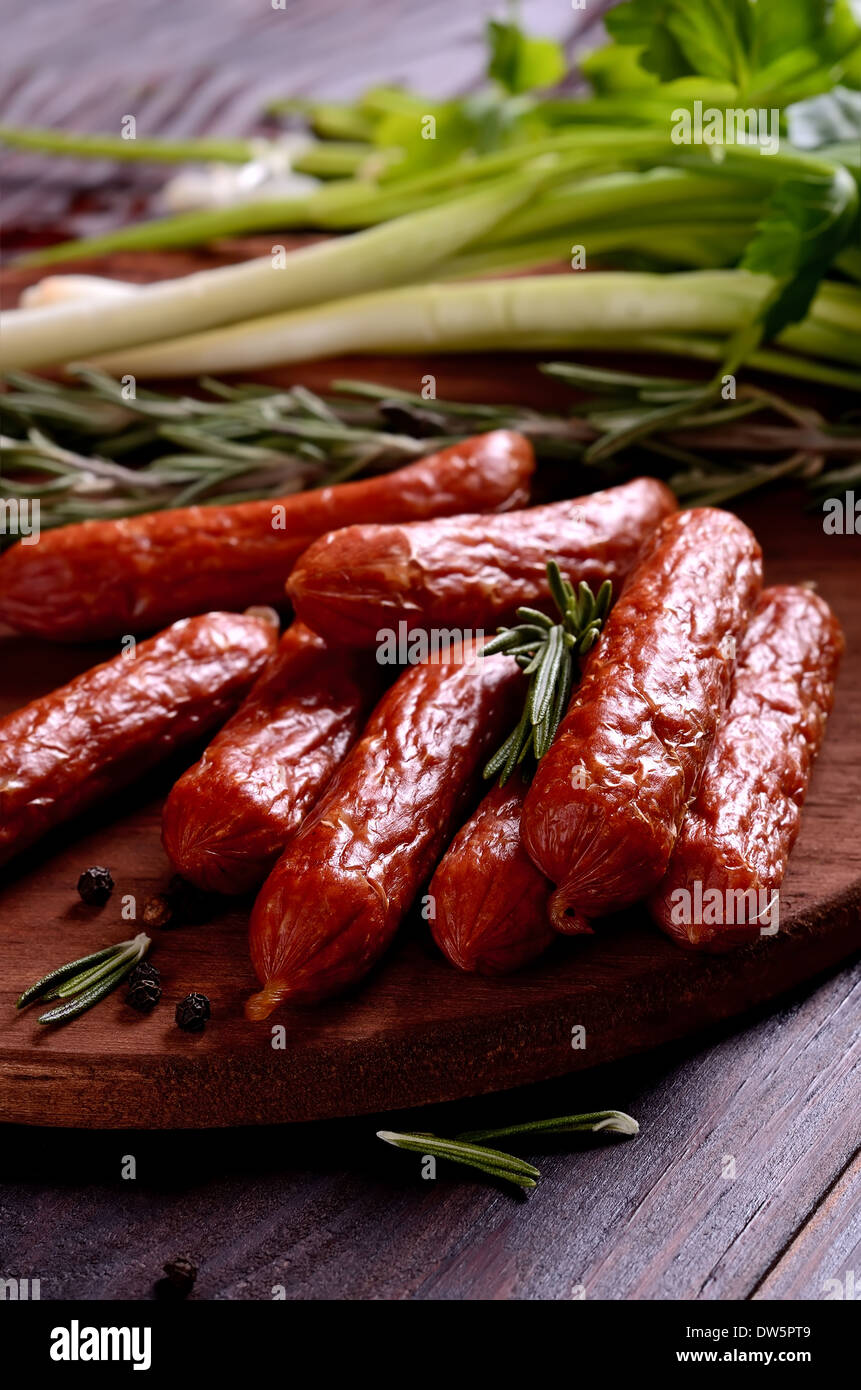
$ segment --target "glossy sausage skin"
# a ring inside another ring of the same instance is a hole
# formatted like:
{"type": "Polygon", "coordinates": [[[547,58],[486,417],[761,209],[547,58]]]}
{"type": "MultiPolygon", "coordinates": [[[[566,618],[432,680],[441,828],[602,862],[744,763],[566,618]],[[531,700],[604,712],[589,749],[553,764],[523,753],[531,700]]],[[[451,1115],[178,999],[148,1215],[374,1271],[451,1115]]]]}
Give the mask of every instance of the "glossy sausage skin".
{"type": "Polygon", "coordinates": [[[283,1000],[315,1001],[344,990],[360,979],[383,953],[476,792],[483,762],[516,718],[523,695],[523,676],[511,657],[497,656],[472,661],[411,666],[381,699],[358,743],[351,750],[320,802],[286,848],[260,892],[250,920],[251,959],[264,989],[248,1002],[248,1017],[263,1019],[283,1000]]]}
{"type": "Polygon", "coordinates": [[[380,629],[396,629],[400,621],[417,628],[457,626],[489,633],[512,617],[518,605],[549,606],[546,561],[554,556],[575,584],[583,579],[595,589],[607,578],[617,587],[633,565],[643,540],[677,505],[671,492],[657,479],[641,478],[619,487],[571,500],[491,518],[471,515],[404,525],[354,525],[321,538],[300,558],[287,585],[297,615],[322,636],[357,646],[374,646],[380,629]]]}
{"type": "Polygon", "coordinates": [[[231,894],[248,892],[259,887],[358,736],[379,684],[379,667],[356,654],[333,649],[300,623],[294,623],[283,636],[276,652],[242,704],[204,752],[203,757],[179,779],[165,803],[162,826],[163,845],[177,872],[204,890],[231,894]]]}
{"type": "Polygon", "coordinates": [[[17,544],[0,557],[0,619],[17,630],[55,640],[90,640],[152,630],[189,614],[221,608],[240,609],[259,604],[284,604],[284,583],[298,556],[321,534],[356,521],[400,521],[472,511],[492,511],[525,505],[534,468],[533,450],[526,438],[506,430],[479,436],[389,474],[274,499],[227,506],[200,506],[154,513],[113,521],[89,521],[45,532],[36,545],[17,544]]]}
{"type": "Polygon", "coordinates": [[[832,705],[834,684],[844,644],[840,626],[824,601],[808,590],[785,586],[764,591],[739,650],[729,705],[714,741],[697,794],[686,815],[665,877],[650,900],[651,915],[662,929],[680,944],[709,951],[723,951],[779,929],[778,893],[800,826],[801,809],[832,705]]]}
{"type": "Polygon", "coordinates": [[[217,727],[233,712],[275,649],[278,631],[274,623],[254,616],[215,612],[179,622],[136,647],[133,655],[121,655],[78,676],[67,685],[0,719],[0,863],[32,844],[48,830],[125,785],[179,747],[217,727]]]}
{"type": "Polygon", "coordinates": [[[650,539],[608,619],[553,744],[539,764],[524,805],[523,840],[534,861],[558,887],[550,902],[551,919],[558,931],[581,931],[587,919],[621,909],[644,897],[663,878],[686,808],[694,793],[729,694],[736,647],[748,623],[761,586],[761,551],[750,530],[732,514],[713,509],[697,509],[669,517],[650,539]]]}
{"type": "Polygon", "coordinates": [[[548,917],[548,901],[553,885],[533,864],[521,843],[520,824],[526,785],[517,773],[502,787],[493,787],[470,820],[459,831],[439,865],[428,889],[432,905],[431,929],[435,941],[449,961],[461,970],[499,976],[516,970],[541,954],[555,937],[548,917]]]}

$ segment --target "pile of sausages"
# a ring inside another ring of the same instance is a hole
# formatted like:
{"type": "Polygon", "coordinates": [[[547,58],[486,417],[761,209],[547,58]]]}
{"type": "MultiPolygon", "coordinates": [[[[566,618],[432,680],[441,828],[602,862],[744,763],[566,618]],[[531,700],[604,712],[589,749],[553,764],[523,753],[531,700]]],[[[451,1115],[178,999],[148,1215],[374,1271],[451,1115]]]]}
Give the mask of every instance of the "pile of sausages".
{"type": "Polygon", "coordinates": [[[0,557],[0,622],[50,640],[122,639],[123,653],[0,721],[0,863],[179,748],[214,733],[202,756],[176,783],[163,808],[163,844],[174,869],[204,890],[256,895],[250,923],[251,953],[262,988],[246,1005],[249,1018],[264,1019],[281,1001],[315,1001],[346,990],[375,965],[418,898],[442,953],[460,969],[494,974],[515,970],[543,952],[557,935],[592,932],[592,922],[645,899],[656,923],[683,945],[721,951],[761,934],[759,910],[708,921],[677,909],[686,892],[776,893],[783,878],[828,712],[843,643],[838,623],[822,600],[805,588],[762,588],[761,552],[753,534],[734,515],[710,508],[681,512],[664,484],[645,477],[577,499],[528,508],[534,457],[525,438],[498,430],[387,475],[268,502],[197,508],[61,528],[0,557]],[[525,604],[552,611],[545,566],[552,557],[575,583],[611,581],[618,596],[552,745],[529,783],[520,775],[488,792],[481,767],[520,717],[527,681],[511,655],[479,656],[481,641],[525,604]],[[406,623],[410,629],[473,633],[446,655],[392,672],[376,660],[380,634],[406,623]],[[275,607],[285,608],[285,581],[293,617],[282,637],[275,607]]]}

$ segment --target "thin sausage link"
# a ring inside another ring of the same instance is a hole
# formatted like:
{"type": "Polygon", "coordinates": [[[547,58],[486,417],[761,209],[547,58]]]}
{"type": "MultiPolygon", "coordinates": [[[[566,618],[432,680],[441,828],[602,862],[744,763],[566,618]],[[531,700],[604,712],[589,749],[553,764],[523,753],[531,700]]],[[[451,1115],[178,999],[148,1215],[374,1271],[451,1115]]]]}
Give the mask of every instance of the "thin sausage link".
{"type": "Polygon", "coordinates": [[[216,612],[181,621],[123,655],[87,671],[65,686],[0,719],[0,863],[30,845],[50,829],[128,783],[176,749],[217,727],[233,712],[277,646],[277,625],[253,616],[216,612]]]}
{"type": "Polygon", "coordinates": [[[553,885],[534,865],[522,845],[520,830],[522,808],[527,787],[517,773],[502,788],[494,786],[467,824],[459,831],[439,865],[429,887],[432,935],[447,959],[461,970],[498,976],[518,969],[541,954],[555,938],[548,917],[548,901],[553,885]]]}
{"type": "Polygon", "coordinates": [[[297,614],[312,628],[330,639],[358,646],[373,646],[380,630],[406,623],[411,628],[455,626],[488,632],[512,618],[518,605],[552,608],[546,574],[547,559],[556,558],[565,574],[596,589],[607,578],[618,588],[635,561],[643,541],[677,505],[672,493],[657,479],[641,478],[624,485],[567,501],[493,517],[469,515],[402,525],[354,525],[321,538],[300,558],[286,587],[297,614]]]}
{"type": "Polygon", "coordinates": [[[300,623],[293,623],[240,708],[216,736],[199,761],[178,780],[164,806],[162,828],[163,845],[176,870],[202,889],[232,894],[245,893],[259,887],[357,737],[380,682],[374,663],[357,654],[333,649],[300,623]]]}
{"type": "Polygon", "coordinates": [[[687,812],[666,875],[649,902],[651,914],[660,927],[681,945],[720,952],[779,929],[778,894],[800,826],[801,811],[833,701],[834,685],[844,642],[839,624],[825,602],[811,591],[782,585],[764,590],[740,648],[729,706],[715,738],[696,796],[687,812]]]}
{"type": "Polygon", "coordinates": [[[523,675],[511,657],[496,656],[485,659],[423,665],[408,669],[383,696],[361,738],[348,755],[320,802],[288,845],[262,889],[253,910],[250,927],[252,961],[264,989],[247,1004],[248,1017],[263,1019],[283,1000],[315,1001],[346,989],[362,977],[385,950],[478,788],[481,764],[510,723],[523,696],[523,675]]]}
{"type": "Polygon", "coordinates": [[[668,518],[650,540],[608,620],[551,748],[540,762],[524,806],[523,839],[535,863],[558,885],[549,905],[554,926],[562,932],[583,930],[584,920],[629,906],[652,890],[664,874],[688,803],[693,795],[728,698],[737,642],[741,639],[761,587],[761,551],[753,535],[734,515],[713,509],[697,509],[668,518]]]}
{"type": "Polygon", "coordinates": [[[198,506],[110,521],[89,521],[45,532],[36,545],[18,543],[0,557],[0,619],[17,630],[55,640],[86,640],[150,631],[189,614],[217,609],[243,609],[253,604],[284,604],[284,582],[298,557],[320,534],[359,521],[399,521],[472,511],[496,511],[525,504],[535,463],[531,445],[524,437],[506,430],[471,439],[392,473],[276,499],[225,506],[198,506]]]}

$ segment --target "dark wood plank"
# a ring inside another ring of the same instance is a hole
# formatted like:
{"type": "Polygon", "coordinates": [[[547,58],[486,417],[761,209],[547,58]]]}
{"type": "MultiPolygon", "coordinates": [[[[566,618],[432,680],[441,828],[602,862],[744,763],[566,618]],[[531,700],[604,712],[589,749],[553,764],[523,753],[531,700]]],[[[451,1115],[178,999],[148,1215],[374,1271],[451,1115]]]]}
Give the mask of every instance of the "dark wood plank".
{"type": "MultiPolygon", "coordinates": [[[[836,1265],[851,1264],[852,1192],[836,1180],[858,1142],[857,1057],[851,1025],[861,974],[857,967],[801,992],[777,1010],[747,1018],[744,1032],[724,1025],[680,1046],[523,1091],[419,1111],[322,1124],[202,1133],[99,1133],[5,1129],[0,1152],[5,1268],[43,1279],[42,1298],[149,1298],[164,1260],[186,1249],[202,1264],[196,1297],[267,1300],[279,1284],[289,1299],[571,1299],[584,1286],[587,1298],[747,1298],[782,1257],[791,1287],[804,1297],[821,1298],[819,1270],[806,1278],[805,1251],[795,1241],[821,1191],[834,1186],[830,1216],[836,1265]],[[564,1141],[520,1150],[542,1169],[542,1183],[527,1201],[441,1164],[435,1181],[421,1180],[419,1158],[396,1152],[374,1139],[377,1128],[423,1129],[450,1135],[466,1128],[611,1105],[637,1116],[642,1132],[636,1140],[564,1141]],[[137,1159],[136,1179],[120,1178],[125,1155],[137,1159]],[[736,1179],[722,1177],[724,1155],[736,1156],[736,1179]],[[756,1237],[736,1248],[749,1222],[756,1237]]],[[[830,1268],[826,1232],[822,1269],[830,1268]]]]}
{"type": "Polygon", "coordinates": [[[861,1158],[852,1159],[826,1193],[803,1227],[754,1291],[752,1297],[757,1300],[812,1299],[857,1300],[861,1291],[861,1158]]]}

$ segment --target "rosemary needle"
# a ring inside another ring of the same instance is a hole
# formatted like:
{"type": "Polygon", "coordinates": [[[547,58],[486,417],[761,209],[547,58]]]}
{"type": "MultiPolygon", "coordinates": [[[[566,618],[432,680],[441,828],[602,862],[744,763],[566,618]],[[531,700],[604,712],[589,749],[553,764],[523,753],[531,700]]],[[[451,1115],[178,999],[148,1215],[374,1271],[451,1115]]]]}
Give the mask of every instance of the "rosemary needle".
{"type": "Polygon", "coordinates": [[[537,1168],[523,1160],[497,1150],[456,1140],[446,1140],[433,1135],[379,1131],[377,1137],[395,1147],[425,1155],[442,1158],[482,1171],[488,1175],[501,1178],[523,1188],[532,1189],[540,1176],[537,1168]]]}
{"type": "Polygon", "coordinates": [[[130,972],[137,959],[136,957],[125,961],[103,979],[93,983],[86,989],[38,1017],[38,1023],[42,1025],[65,1022],[89,1009],[114,989],[130,972]]]}
{"type": "Polygon", "coordinates": [[[16,1002],[16,1009],[22,1009],[35,1000],[43,997],[58,984],[115,954],[117,947],[112,945],[89,955],[59,967],[42,978],[23,992],[16,1002]]]}

